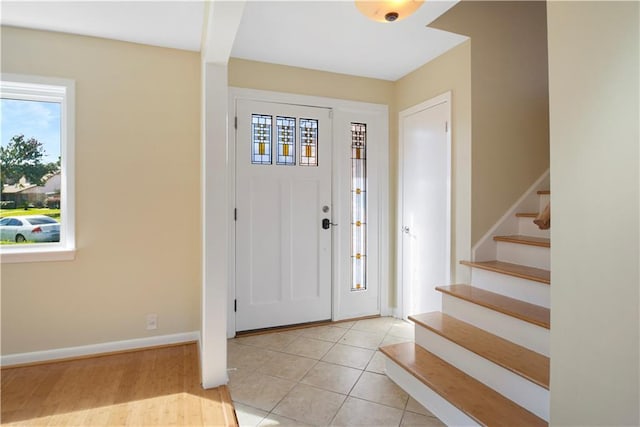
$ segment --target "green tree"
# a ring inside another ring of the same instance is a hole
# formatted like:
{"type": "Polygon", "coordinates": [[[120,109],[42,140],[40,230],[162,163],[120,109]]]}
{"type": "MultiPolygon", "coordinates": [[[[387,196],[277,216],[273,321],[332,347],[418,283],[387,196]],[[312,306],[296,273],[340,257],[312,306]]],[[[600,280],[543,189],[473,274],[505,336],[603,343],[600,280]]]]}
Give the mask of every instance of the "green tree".
{"type": "Polygon", "coordinates": [[[46,153],[42,144],[34,138],[25,139],[24,135],[15,135],[6,146],[0,146],[0,188],[4,188],[4,184],[16,184],[23,176],[30,184],[42,185],[44,176],[53,172],[59,170],[59,162],[47,163],[41,162],[46,153]]]}

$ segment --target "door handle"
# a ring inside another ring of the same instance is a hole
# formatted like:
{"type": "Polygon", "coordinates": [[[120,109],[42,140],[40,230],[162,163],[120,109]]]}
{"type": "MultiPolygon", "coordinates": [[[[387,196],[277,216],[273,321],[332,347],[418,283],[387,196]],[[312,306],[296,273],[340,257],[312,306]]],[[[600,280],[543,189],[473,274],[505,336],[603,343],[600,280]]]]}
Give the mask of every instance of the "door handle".
{"type": "Polygon", "coordinates": [[[326,218],[325,217],[322,221],[322,228],[325,229],[325,230],[330,228],[330,226],[336,226],[339,224],[331,223],[330,219],[326,218]]]}

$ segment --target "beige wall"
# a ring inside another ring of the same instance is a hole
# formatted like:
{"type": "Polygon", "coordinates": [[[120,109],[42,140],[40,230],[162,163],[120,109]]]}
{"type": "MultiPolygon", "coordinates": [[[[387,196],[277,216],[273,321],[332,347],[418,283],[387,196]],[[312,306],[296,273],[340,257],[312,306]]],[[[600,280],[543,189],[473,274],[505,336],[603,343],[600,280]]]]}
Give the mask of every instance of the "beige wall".
{"type": "Polygon", "coordinates": [[[232,58],[228,64],[229,86],[289,93],[312,96],[318,96],[356,101],[390,105],[393,94],[393,82],[383,80],[346,75],[300,68],[232,58]]]}
{"type": "Polygon", "coordinates": [[[471,40],[471,93],[473,117],[472,130],[473,147],[472,158],[472,244],[476,243],[502,216],[524,192],[549,166],[547,51],[546,26],[546,3],[539,1],[462,1],[429,26],[470,36],[471,40]]]}
{"type": "MultiPolygon", "coordinates": [[[[390,200],[397,201],[398,169],[398,113],[448,91],[452,91],[452,159],[453,163],[452,202],[452,227],[454,231],[452,239],[452,268],[456,271],[451,280],[463,283],[469,280],[468,269],[459,265],[458,260],[470,258],[471,196],[471,86],[470,63],[471,42],[467,41],[397,81],[395,85],[392,126],[394,138],[391,147],[391,170],[390,200]]],[[[398,226],[395,209],[393,213],[392,229],[397,230],[398,226]]],[[[391,253],[395,254],[395,247],[391,253]]]]}
{"type": "Polygon", "coordinates": [[[551,289],[551,424],[556,425],[640,425],[640,388],[639,247],[640,137],[639,32],[640,4],[636,2],[553,2],[548,3],[551,158],[551,188],[553,211],[551,262],[553,281],[551,289]]]}
{"type": "Polygon", "coordinates": [[[199,330],[200,270],[200,127],[200,54],[101,39],[4,27],[2,31],[2,71],[76,79],[76,213],[77,255],[75,261],[14,264],[3,264],[1,273],[2,311],[2,354],[9,354],[199,330]],[[158,330],[145,331],[145,314],[158,313],[158,330]]]}

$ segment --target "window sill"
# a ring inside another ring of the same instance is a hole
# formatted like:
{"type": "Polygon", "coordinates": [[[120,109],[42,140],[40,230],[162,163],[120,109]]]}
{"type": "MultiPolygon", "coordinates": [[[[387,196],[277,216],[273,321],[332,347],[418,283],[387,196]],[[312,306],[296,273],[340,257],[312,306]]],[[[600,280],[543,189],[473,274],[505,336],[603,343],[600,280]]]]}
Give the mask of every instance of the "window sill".
{"type": "Polygon", "coordinates": [[[0,262],[3,264],[15,263],[38,262],[65,261],[70,261],[75,259],[76,248],[45,248],[41,247],[16,250],[13,250],[9,252],[1,251],[0,254],[0,262]]]}

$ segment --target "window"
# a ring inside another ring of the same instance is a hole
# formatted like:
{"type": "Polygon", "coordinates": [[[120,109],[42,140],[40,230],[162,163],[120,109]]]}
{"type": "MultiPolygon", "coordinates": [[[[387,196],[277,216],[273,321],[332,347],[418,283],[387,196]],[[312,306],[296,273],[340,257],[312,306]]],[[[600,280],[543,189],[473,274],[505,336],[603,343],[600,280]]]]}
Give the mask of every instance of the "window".
{"type": "Polygon", "coordinates": [[[351,243],[352,274],[351,291],[361,291],[367,289],[366,278],[367,240],[367,204],[366,195],[367,191],[366,154],[366,124],[356,123],[351,123],[351,234],[351,243]]]}
{"type": "Polygon", "coordinates": [[[272,136],[275,140],[275,165],[296,166],[296,151],[298,147],[300,153],[298,166],[318,166],[318,155],[317,151],[318,137],[318,119],[299,118],[299,146],[296,145],[296,117],[290,117],[274,116],[262,114],[252,114],[251,121],[251,163],[258,165],[272,165],[272,136]],[[275,130],[273,124],[275,120],[275,130]]]}
{"type": "Polygon", "coordinates": [[[278,116],[276,120],[277,124],[277,142],[278,146],[277,161],[277,165],[295,165],[295,118],[278,116]]]}
{"type": "Polygon", "coordinates": [[[267,115],[252,114],[252,164],[271,164],[271,137],[272,117],[267,115]]]}
{"type": "Polygon", "coordinates": [[[0,83],[0,107],[2,114],[0,149],[1,182],[0,223],[0,255],[3,262],[53,261],[73,259],[75,250],[74,209],[74,141],[75,86],[72,80],[8,74],[3,74],[0,83]]]}
{"type": "Polygon", "coordinates": [[[318,136],[318,120],[312,119],[304,119],[300,118],[300,132],[301,150],[300,165],[305,166],[318,166],[317,150],[318,136]]]}

